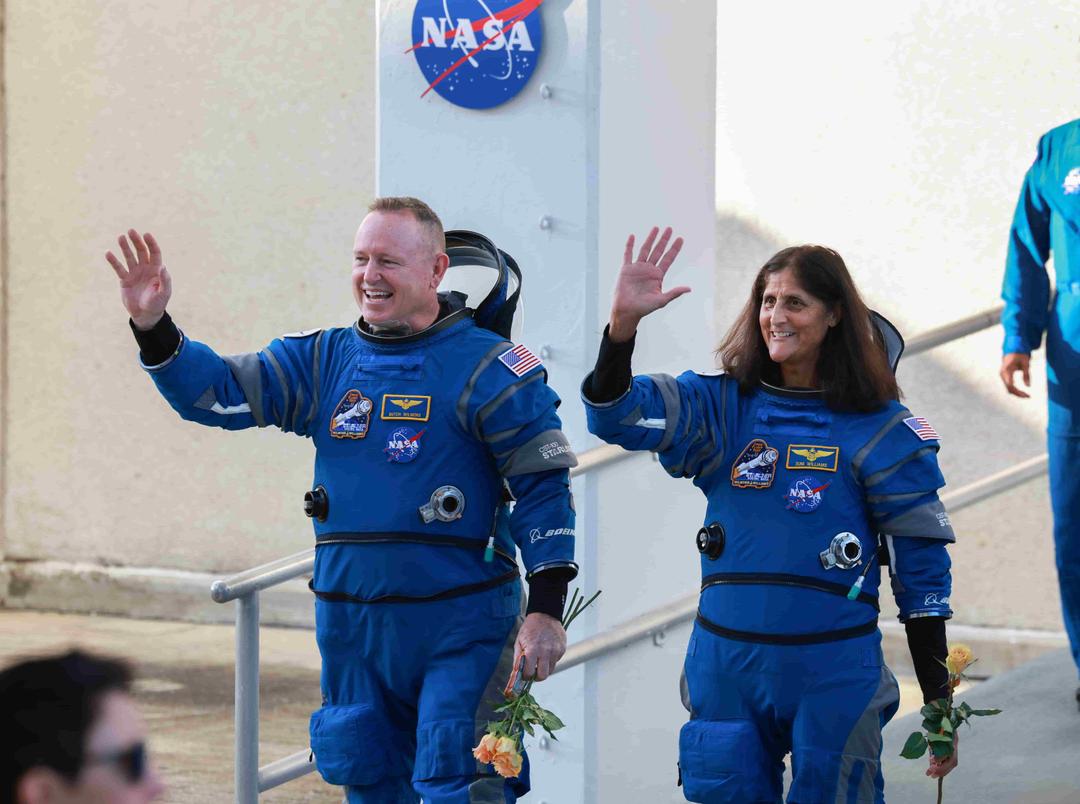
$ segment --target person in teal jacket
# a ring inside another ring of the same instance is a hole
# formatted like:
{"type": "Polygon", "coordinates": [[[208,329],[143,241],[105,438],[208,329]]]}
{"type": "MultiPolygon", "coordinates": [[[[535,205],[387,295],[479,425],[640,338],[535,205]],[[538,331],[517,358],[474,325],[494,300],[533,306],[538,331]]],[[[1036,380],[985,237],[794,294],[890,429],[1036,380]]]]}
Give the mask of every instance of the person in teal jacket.
{"type": "MultiPolygon", "coordinates": [[[[355,235],[352,284],[362,317],[352,326],[295,333],[276,339],[259,352],[224,357],[180,332],[165,311],[172,285],[154,237],[132,231],[119,240],[124,262],[109,253],[146,370],[168,403],[186,420],[229,430],[271,426],[311,439],[315,450],[314,477],[304,506],[314,525],[316,553],[311,587],[316,597],[316,637],[322,658],[322,707],[312,715],[309,734],[316,764],[326,781],[345,787],[349,804],[513,802],[529,790],[527,760],[516,778],[505,780],[472,756],[514,667],[527,678],[547,678],[566,648],[560,620],[568,581],[574,577],[574,513],[567,472],[576,462],[556,415],[558,399],[538,358],[507,340],[509,324],[482,304],[470,309],[459,295],[437,293],[450,261],[441,222],[427,204],[411,198],[376,199],[355,235]],[[516,557],[520,553],[531,589],[525,616],[516,557]]],[[[468,234],[493,257],[509,258],[476,233],[468,234]]]]}
{"type": "MultiPolygon", "coordinates": [[[[1040,137],[1035,160],[1024,179],[1010,232],[1002,294],[1005,304],[1002,319],[1005,335],[1000,376],[1008,393],[1025,399],[1029,396],[1015,381],[1016,372],[1020,371],[1025,385],[1030,386],[1030,353],[1039,347],[1045,332],[1048,390],[1048,438],[1049,472],[1056,558],[1064,621],[1075,663],[1080,674],[1080,118],[1053,129],[1040,137]],[[1052,293],[1047,263],[1052,254],[1056,292],[1052,293]]],[[[1080,705],[1080,687],[1075,694],[1080,705]]]]}

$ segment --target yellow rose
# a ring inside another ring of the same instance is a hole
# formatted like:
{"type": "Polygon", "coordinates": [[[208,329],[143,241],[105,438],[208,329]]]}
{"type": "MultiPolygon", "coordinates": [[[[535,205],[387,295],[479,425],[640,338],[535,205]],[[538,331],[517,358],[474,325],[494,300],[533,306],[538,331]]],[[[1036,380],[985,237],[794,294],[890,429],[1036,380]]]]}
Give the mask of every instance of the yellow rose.
{"type": "Polygon", "coordinates": [[[484,735],[479,744],[473,750],[474,757],[480,762],[486,764],[490,763],[494,760],[498,739],[496,735],[489,733],[484,735]]]}
{"type": "Polygon", "coordinates": [[[962,644],[958,644],[950,647],[948,655],[946,659],[946,666],[950,674],[956,675],[961,673],[971,664],[974,659],[972,651],[968,646],[962,644]]]}
{"type": "Polygon", "coordinates": [[[521,755],[516,750],[508,753],[501,753],[496,756],[493,762],[496,772],[504,778],[517,777],[522,769],[523,759],[521,755]]]}

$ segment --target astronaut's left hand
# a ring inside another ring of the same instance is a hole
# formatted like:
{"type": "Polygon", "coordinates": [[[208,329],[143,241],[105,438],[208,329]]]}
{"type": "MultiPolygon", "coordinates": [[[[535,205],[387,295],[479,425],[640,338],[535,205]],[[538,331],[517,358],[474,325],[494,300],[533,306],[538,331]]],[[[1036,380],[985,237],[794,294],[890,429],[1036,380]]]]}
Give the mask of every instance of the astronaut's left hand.
{"type": "MultiPolygon", "coordinates": [[[[559,620],[545,613],[535,612],[527,615],[515,641],[514,668],[520,667],[523,658],[522,678],[543,681],[554,671],[556,663],[564,655],[567,643],[565,630],[559,620]]],[[[513,672],[509,684],[514,681],[513,672]]]]}

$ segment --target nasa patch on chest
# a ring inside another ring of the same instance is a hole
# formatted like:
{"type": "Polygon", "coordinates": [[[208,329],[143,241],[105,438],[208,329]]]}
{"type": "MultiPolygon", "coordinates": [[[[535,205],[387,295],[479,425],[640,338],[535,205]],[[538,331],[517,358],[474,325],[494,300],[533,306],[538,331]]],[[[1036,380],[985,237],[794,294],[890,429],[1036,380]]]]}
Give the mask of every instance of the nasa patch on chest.
{"type": "Polygon", "coordinates": [[[419,454],[421,447],[421,439],[425,430],[417,431],[409,427],[402,427],[395,429],[388,439],[387,445],[384,449],[388,461],[398,463],[408,463],[414,460],[419,454]]]}
{"type": "Polygon", "coordinates": [[[330,435],[335,438],[363,439],[367,435],[370,425],[373,403],[358,390],[350,389],[343,397],[334,410],[330,423],[330,435]]]}
{"type": "Polygon", "coordinates": [[[811,513],[821,506],[823,492],[831,485],[829,481],[823,482],[811,477],[802,477],[792,482],[785,496],[787,503],[787,508],[801,513],[811,513]]]}
{"type": "Polygon", "coordinates": [[[772,484],[775,476],[779,454],[778,450],[769,446],[763,439],[753,439],[742,451],[732,467],[731,480],[733,486],[737,488],[769,488],[772,484]]]}

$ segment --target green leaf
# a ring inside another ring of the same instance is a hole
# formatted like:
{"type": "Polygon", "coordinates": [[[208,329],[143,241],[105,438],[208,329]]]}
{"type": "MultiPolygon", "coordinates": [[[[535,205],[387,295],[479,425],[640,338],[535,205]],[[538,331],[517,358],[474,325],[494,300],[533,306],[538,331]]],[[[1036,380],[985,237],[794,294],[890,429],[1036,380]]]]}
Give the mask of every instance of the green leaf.
{"type": "Polygon", "coordinates": [[[953,736],[950,734],[946,734],[928,733],[926,736],[927,741],[932,744],[937,743],[947,743],[951,745],[953,741],[953,736]]]}
{"type": "Polygon", "coordinates": [[[925,705],[920,710],[920,712],[926,720],[936,723],[940,722],[944,715],[942,711],[931,705],[925,705]]]}
{"type": "Polygon", "coordinates": [[[933,721],[928,719],[924,719],[922,723],[922,728],[926,731],[932,733],[938,731],[941,721],[937,720],[933,721]]]}
{"type": "Polygon", "coordinates": [[[990,716],[995,715],[1001,713],[1002,710],[998,709],[981,709],[979,710],[971,710],[970,715],[975,716],[990,716]]]}
{"type": "Polygon", "coordinates": [[[543,710],[542,724],[549,733],[565,727],[565,725],[558,716],[547,710],[543,710]]]}
{"type": "Polygon", "coordinates": [[[927,744],[925,737],[921,732],[913,732],[907,740],[900,754],[901,757],[912,759],[918,759],[926,752],[927,744]]]}
{"type": "Polygon", "coordinates": [[[952,735],[954,728],[953,724],[948,718],[944,718],[941,722],[940,726],[945,735],[952,735]]]}
{"type": "Polygon", "coordinates": [[[524,729],[530,736],[534,736],[535,733],[531,723],[527,720],[522,723],[524,729]]]}
{"type": "Polygon", "coordinates": [[[953,742],[950,740],[946,742],[930,742],[930,749],[934,757],[941,758],[951,756],[954,750],[953,742]]]}

